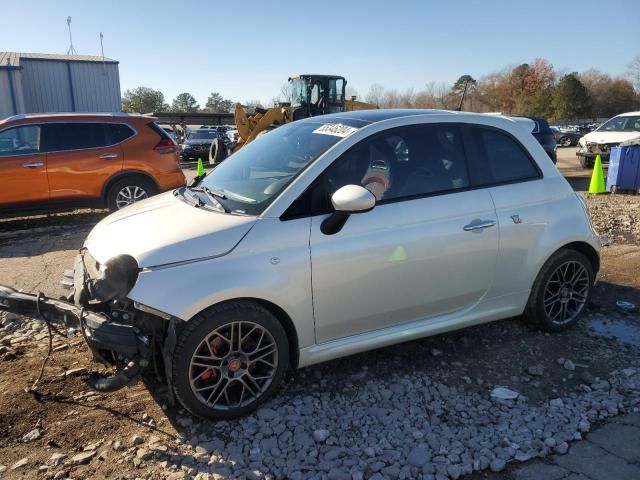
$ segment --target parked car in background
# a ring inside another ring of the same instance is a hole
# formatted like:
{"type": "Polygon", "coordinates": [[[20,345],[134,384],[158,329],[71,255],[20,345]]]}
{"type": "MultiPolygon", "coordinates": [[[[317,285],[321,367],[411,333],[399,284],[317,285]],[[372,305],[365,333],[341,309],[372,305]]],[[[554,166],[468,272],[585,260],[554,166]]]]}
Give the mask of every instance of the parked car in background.
{"type": "Polygon", "coordinates": [[[186,181],[179,164],[176,143],[151,117],[123,114],[95,114],[61,113],[57,114],[21,114],[0,121],[0,212],[5,213],[24,210],[47,211],[78,206],[106,207],[114,211],[160,192],[182,186],[186,181]]]}
{"type": "Polygon", "coordinates": [[[593,131],[587,134],[580,139],[578,143],[579,147],[576,154],[580,159],[581,165],[585,168],[592,168],[594,164],[596,156],[600,155],[602,161],[608,162],[611,149],[626,141],[635,139],[640,137],[640,111],[635,111],[622,114],[612,118],[593,131]]]}
{"type": "Polygon", "coordinates": [[[575,131],[567,130],[562,130],[557,127],[549,127],[554,134],[557,145],[564,147],[568,147],[577,145],[580,138],[581,134],[575,131]]]}
{"type": "Polygon", "coordinates": [[[556,137],[554,133],[551,129],[546,119],[538,117],[526,117],[534,121],[536,124],[532,132],[533,135],[547,153],[552,160],[554,164],[557,163],[557,146],[556,137]]]}
{"type": "Polygon", "coordinates": [[[208,157],[212,142],[216,138],[222,138],[226,139],[226,135],[217,127],[205,126],[198,129],[192,130],[189,136],[181,145],[181,160],[184,162],[190,162],[197,161],[200,157],[204,162],[208,157]]]}
{"type": "MultiPolygon", "coordinates": [[[[228,418],[250,412],[276,392],[287,370],[477,324],[525,314],[540,327],[551,332],[563,331],[577,323],[587,306],[599,268],[599,240],[590,223],[584,199],[573,191],[529,132],[530,125],[505,117],[445,111],[396,109],[347,112],[299,120],[277,128],[241,149],[196,183],[108,216],[92,230],[76,263],[74,295],[77,305],[57,301],[63,312],[83,317],[85,340],[99,358],[112,359],[118,371],[116,376],[90,380],[103,391],[112,391],[136,380],[144,368],[163,368],[176,399],[192,414],[212,418],[228,418]]],[[[57,309],[56,301],[0,287],[0,303],[23,313],[57,309]]]]}

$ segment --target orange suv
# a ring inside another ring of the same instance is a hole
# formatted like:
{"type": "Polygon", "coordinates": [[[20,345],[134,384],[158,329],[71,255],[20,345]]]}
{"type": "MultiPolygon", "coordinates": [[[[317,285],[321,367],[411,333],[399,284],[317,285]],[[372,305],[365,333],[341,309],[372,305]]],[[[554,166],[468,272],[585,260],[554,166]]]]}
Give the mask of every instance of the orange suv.
{"type": "Polygon", "coordinates": [[[157,193],[184,185],[185,178],[180,167],[177,146],[171,137],[151,117],[123,114],[35,114],[17,115],[0,121],[0,213],[29,210],[36,211],[48,211],[79,206],[106,207],[113,211],[157,193]]]}

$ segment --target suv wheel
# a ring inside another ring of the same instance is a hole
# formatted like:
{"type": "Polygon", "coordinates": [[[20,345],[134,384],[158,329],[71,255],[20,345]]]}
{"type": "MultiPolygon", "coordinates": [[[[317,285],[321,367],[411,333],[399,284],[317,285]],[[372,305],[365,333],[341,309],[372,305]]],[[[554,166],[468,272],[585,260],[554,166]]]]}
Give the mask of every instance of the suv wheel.
{"type": "Polygon", "coordinates": [[[132,177],[119,180],[108,190],[106,202],[108,209],[113,212],[123,208],[136,202],[147,198],[153,195],[155,190],[150,182],[139,178],[132,177]]]}
{"type": "Polygon", "coordinates": [[[286,333],[277,318],[263,307],[249,302],[234,302],[207,310],[187,322],[179,335],[173,358],[173,379],[174,393],[184,407],[194,415],[212,419],[227,419],[252,411],[271,396],[280,385],[288,368],[289,350],[286,333]]]}
{"type": "Polygon", "coordinates": [[[562,146],[565,147],[570,147],[572,144],[572,140],[570,137],[566,136],[560,139],[558,143],[562,146]]]}
{"type": "Polygon", "coordinates": [[[586,306],[590,299],[594,282],[594,273],[590,262],[582,253],[572,250],[560,250],[547,261],[541,270],[533,286],[526,313],[528,317],[536,321],[543,330],[554,332],[563,331],[575,324],[583,314],[586,306]]]}

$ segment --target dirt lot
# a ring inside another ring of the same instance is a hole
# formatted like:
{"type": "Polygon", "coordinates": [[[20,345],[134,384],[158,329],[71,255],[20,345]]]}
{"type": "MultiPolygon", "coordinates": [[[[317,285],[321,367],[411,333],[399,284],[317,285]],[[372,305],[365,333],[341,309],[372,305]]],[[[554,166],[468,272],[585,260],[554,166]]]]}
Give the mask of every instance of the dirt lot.
{"type": "MultiPolygon", "coordinates": [[[[164,388],[150,375],[137,385],[113,394],[92,394],[85,385],[86,374],[104,368],[92,362],[80,336],[55,341],[56,350],[45,372],[38,398],[24,391],[36,377],[47,345],[45,330],[38,323],[9,315],[0,317],[0,478],[324,478],[434,478],[435,473],[451,479],[487,466],[503,471],[490,478],[507,478],[513,465],[546,452],[564,450],[563,443],[580,437],[552,426],[559,421],[549,406],[552,399],[578,404],[606,382],[606,399],[580,413],[581,421],[595,426],[611,416],[640,407],[639,396],[618,380],[640,366],[640,320],[638,310],[626,311],[615,304],[620,299],[640,306],[640,196],[587,197],[595,226],[612,242],[603,251],[601,279],[585,322],[569,332],[556,335],[542,334],[519,317],[329,362],[290,374],[281,392],[260,411],[242,420],[213,423],[192,418],[178,408],[167,407],[164,388]],[[512,452],[499,441],[506,427],[499,416],[509,407],[540,422],[543,430],[551,430],[554,440],[529,456],[512,452]],[[496,386],[505,386],[521,395],[516,403],[494,403],[481,424],[474,412],[491,401],[490,392],[496,386]],[[475,456],[462,434],[469,427],[468,416],[481,427],[490,451],[475,456]],[[430,466],[411,459],[423,444],[429,449],[430,466]],[[431,387],[431,400],[419,395],[417,383],[431,387]],[[428,435],[437,431],[439,437],[437,449],[428,435]],[[389,425],[380,415],[396,419],[389,425]],[[279,443],[267,445],[276,436],[279,443]]],[[[53,296],[63,294],[58,280],[102,212],[84,211],[65,214],[0,222],[0,283],[53,296]]],[[[589,175],[579,169],[571,148],[561,152],[560,168],[578,189],[589,175]]],[[[579,410],[567,410],[563,421],[571,423],[570,414],[579,410]]],[[[488,474],[475,472],[471,478],[483,478],[488,474]]]]}

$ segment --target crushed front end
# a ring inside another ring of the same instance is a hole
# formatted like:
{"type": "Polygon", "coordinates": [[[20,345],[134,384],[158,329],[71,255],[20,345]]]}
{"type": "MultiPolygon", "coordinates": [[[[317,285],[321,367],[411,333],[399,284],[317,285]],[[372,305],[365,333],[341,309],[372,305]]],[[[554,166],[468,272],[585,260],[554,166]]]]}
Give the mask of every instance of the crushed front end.
{"type": "Polygon", "coordinates": [[[166,358],[163,349],[172,343],[166,339],[175,338],[174,323],[169,316],[163,316],[143,310],[126,296],[136,282],[139,270],[136,260],[129,255],[119,255],[100,265],[84,247],[76,257],[73,270],[66,270],[62,284],[71,291],[65,299],[53,299],[42,295],[19,292],[9,287],[0,286],[0,309],[41,319],[50,324],[79,328],[95,359],[101,363],[115,367],[115,374],[108,377],[94,375],[89,378],[89,386],[100,391],[115,391],[137,380],[144,369],[150,366],[155,367],[156,372],[170,368],[165,363],[158,369],[158,359],[166,358]]]}

